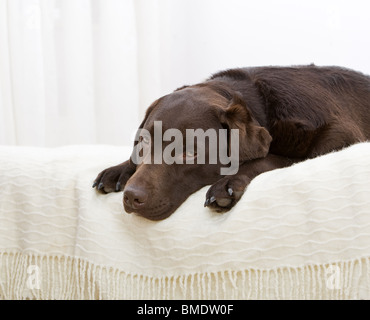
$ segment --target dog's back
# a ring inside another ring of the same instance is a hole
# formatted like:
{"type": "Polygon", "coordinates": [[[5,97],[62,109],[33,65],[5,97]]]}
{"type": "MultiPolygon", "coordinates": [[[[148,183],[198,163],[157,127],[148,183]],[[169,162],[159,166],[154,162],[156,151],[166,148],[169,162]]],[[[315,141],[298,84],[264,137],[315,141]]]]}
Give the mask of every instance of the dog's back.
{"type": "Polygon", "coordinates": [[[256,118],[264,119],[263,124],[269,131],[273,139],[270,150],[271,153],[298,158],[312,157],[353,144],[353,143],[370,139],[370,77],[358,72],[338,67],[318,67],[310,64],[309,66],[287,67],[261,67],[237,69],[224,71],[214,75],[211,79],[230,79],[229,83],[240,91],[248,102],[249,90],[243,90],[241,83],[252,83],[257,90],[261,98],[261,104],[247,104],[256,118]]]}

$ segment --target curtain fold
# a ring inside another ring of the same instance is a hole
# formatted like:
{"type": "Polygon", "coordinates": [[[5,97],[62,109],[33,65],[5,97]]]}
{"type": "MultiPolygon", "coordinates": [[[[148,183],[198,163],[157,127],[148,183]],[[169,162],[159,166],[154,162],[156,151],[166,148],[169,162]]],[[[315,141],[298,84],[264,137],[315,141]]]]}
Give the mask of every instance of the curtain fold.
{"type": "Polygon", "coordinates": [[[16,144],[14,111],[13,109],[12,88],[11,83],[12,83],[10,66],[9,45],[8,13],[7,2],[1,0],[0,3],[0,143],[16,144]]]}
{"type": "Polygon", "coordinates": [[[50,147],[74,144],[97,144],[130,145],[147,107],[156,99],[183,85],[201,82],[217,71],[229,68],[264,65],[295,65],[299,64],[338,65],[370,74],[369,58],[370,52],[370,23],[368,17],[370,6],[369,0],[342,1],[332,0],[323,1],[319,0],[267,0],[255,1],[233,0],[0,0],[0,144],[43,146],[50,147]]]}
{"type": "Polygon", "coordinates": [[[122,145],[130,144],[139,119],[139,101],[136,18],[134,1],[106,0],[0,0],[0,144],[46,146],[57,146],[71,144],[89,144],[93,143],[122,145]]]}

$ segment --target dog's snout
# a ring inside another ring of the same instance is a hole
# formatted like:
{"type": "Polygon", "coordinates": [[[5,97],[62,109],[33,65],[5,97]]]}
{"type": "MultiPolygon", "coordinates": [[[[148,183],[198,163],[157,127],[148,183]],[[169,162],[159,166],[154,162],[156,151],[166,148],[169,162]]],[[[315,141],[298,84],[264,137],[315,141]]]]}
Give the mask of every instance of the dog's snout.
{"type": "Polygon", "coordinates": [[[133,186],[128,186],[124,191],[124,202],[127,207],[134,210],[137,209],[143,208],[145,206],[146,202],[148,199],[148,193],[144,190],[141,188],[133,186]]]}

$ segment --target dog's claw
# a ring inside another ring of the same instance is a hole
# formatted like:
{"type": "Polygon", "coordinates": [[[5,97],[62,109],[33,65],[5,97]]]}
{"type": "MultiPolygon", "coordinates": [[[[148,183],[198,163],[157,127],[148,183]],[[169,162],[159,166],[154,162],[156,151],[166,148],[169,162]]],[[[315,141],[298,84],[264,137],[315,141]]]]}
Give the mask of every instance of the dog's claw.
{"type": "Polygon", "coordinates": [[[95,180],[92,186],[92,188],[95,188],[97,184],[97,182],[95,180]]]}
{"type": "Polygon", "coordinates": [[[211,198],[207,198],[204,204],[204,207],[206,207],[216,201],[216,198],[213,196],[209,197],[211,198]]]}
{"type": "Polygon", "coordinates": [[[232,188],[228,188],[228,193],[231,197],[233,195],[233,191],[232,188]]]}
{"type": "Polygon", "coordinates": [[[119,180],[116,185],[116,189],[115,187],[116,192],[120,191],[121,189],[121,184],[119,180]]]}
{"type": "Polygon", "coordinates": [[[98,190],[101,190],[103,187],[104,186],[102,182],[100,182],[98,186],[98,190]]]}
{"type": "Polygon", "coordinates": [[[204,204],[204,207],[208,206],[210,202],[208,198],[207,198],[204,204]]]}

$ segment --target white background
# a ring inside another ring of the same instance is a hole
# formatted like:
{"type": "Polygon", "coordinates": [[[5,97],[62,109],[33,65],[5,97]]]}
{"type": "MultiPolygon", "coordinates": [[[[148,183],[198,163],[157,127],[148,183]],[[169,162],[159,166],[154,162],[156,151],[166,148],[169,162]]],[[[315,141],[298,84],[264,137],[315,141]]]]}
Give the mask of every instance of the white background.
{"type": "Polygon", "coordinates": [[[370,74],[370,1],[313,0],[309,1],[276,1],[204,0],[198,1],[194,0],[178,1],[171,1],[170,14],[163,28],[163,76],[164,91],[172,89],[183,82],[194,82],[208,76],[208,74],[224,68],[253,65],[282,65],[314,63],[320,65],[340,65],[356,69],[370,74]]]}
{"type": "Polygon", "coordinates": [[[150,103],[159,97],[185,84],[191,84],[203,81],[213,73],[226,68],[266,65],[295,65],[299,64],[336,65],[352,68],[370,75],[370,0],[339,1],[317,0],[302,1],[282,0],[112,0],[0,0],[0,144],[44,146],[48,147],[72,144],[106,144],[125,145],[130,144],[135,130],[150,103]]]}

